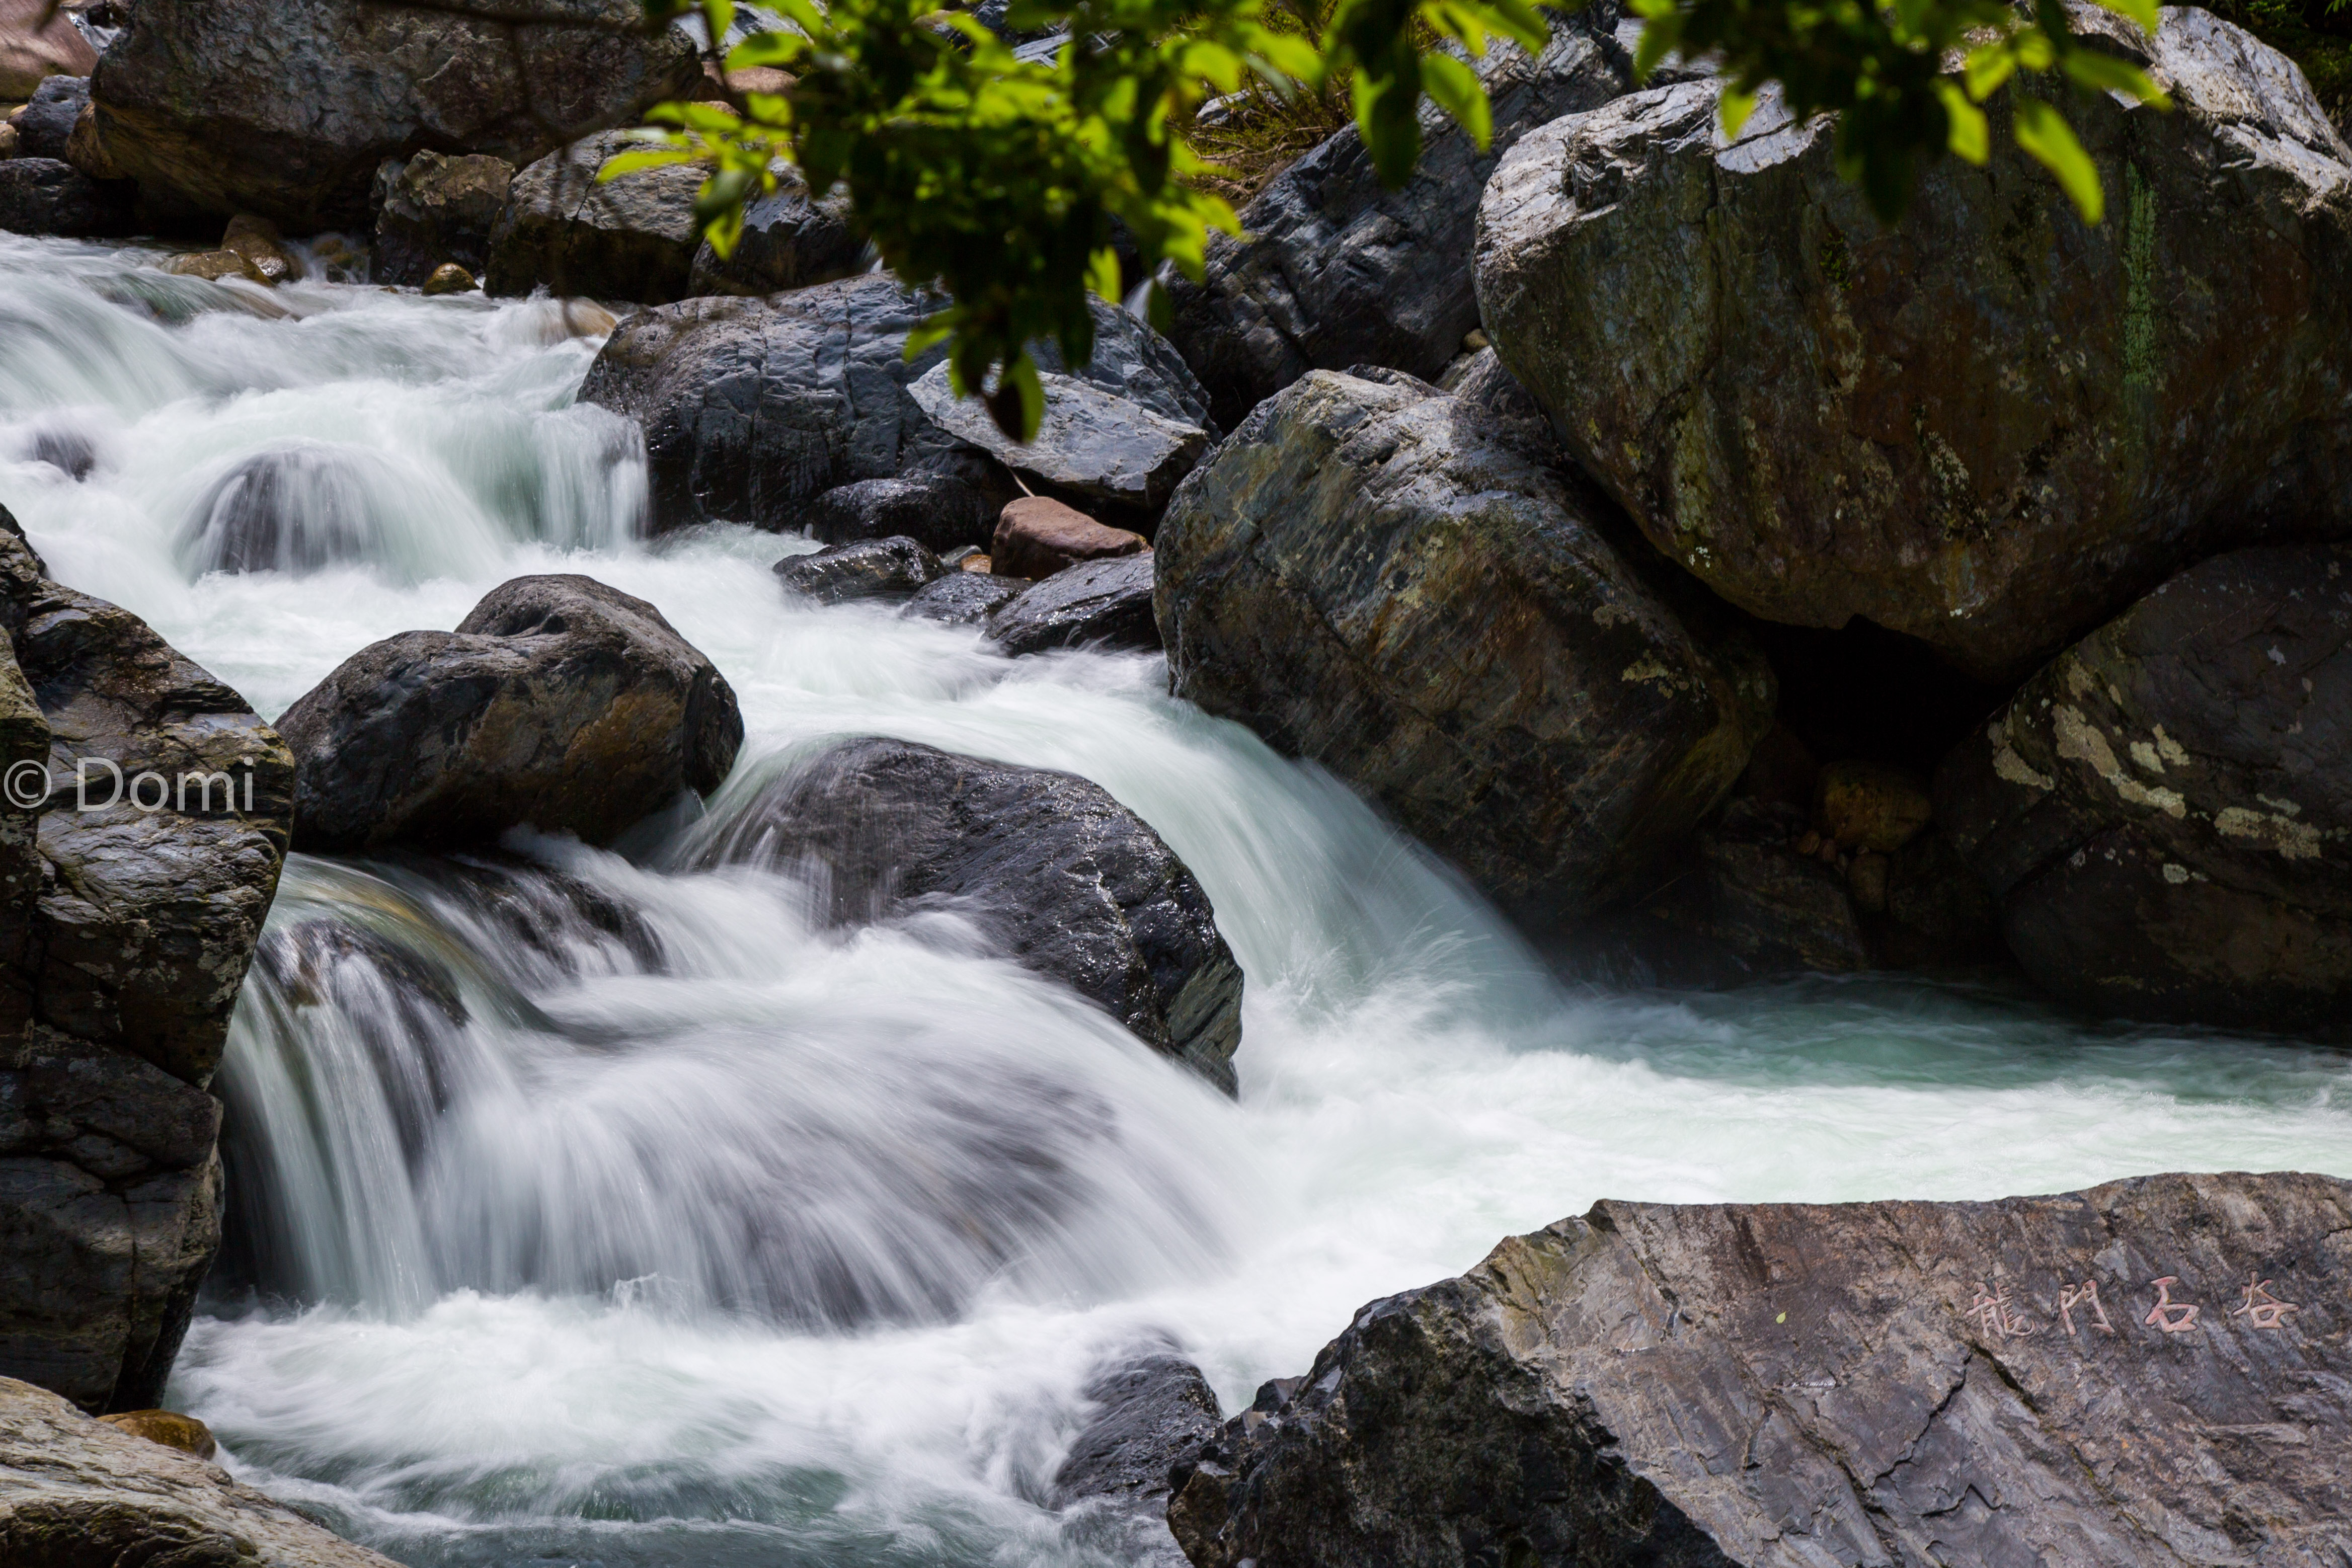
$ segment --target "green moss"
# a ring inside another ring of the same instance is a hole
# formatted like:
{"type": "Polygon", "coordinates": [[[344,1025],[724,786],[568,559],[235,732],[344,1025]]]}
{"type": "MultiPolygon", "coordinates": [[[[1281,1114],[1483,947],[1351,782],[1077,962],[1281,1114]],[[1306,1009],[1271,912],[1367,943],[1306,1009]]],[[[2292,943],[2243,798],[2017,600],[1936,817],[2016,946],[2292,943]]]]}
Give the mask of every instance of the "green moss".
{"type": "Polygon", "coordinates": [[[2154,195],[2135,164],[2126,164],[2126,202],[2125,251],[2126,296],[2124,323],[2124,383],[2129,392],[2144,399],[2155,389],[2154,195]]]}
{"type": "Polygon", "coordinates": [[[1820,249],[1820,267],[1823,278],[1841,291],[1851,291],[1853,280],[1853,271],[1849,244],[1843,233],[1832,225],[1824,225],[1824,235],[1820,249]]]}

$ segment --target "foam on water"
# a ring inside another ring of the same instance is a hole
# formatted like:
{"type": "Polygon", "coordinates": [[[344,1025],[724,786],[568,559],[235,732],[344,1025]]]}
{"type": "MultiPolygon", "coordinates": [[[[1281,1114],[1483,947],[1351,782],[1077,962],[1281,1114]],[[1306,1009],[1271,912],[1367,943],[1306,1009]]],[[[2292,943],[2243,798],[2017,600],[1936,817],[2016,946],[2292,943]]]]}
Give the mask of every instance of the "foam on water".
{"type": "Polygon", "coordinates": [[[1486,909],[1334,782],[1167,698],[1160,659],[1090,653],[1003,660],[968,631],[785,601],[766,567],[793,542],[727,527],[648,543],[631,538],[645,479],[631,429],[572,400],[596,342],[565,337],[556,308],[305,284],[277,296],[141,271],[139,252],[0,237],[0,492],[63,580],[120,601],[273,714],[367,641],[411,627],[452,627],[488,588],[525,572],[583,571],[653,601],[736,687],[751,733],[740,769],[829,735],[875,731],[1091,776],[1155,825],[1200,876],[1248,976],[1238,1106],[1222,1100],[1056,989],[992,957],[952,919],[849,935],[818,930],[789,880],[739,871],[669,877],[575,845],[520,843],[547,879],[634,912],[659,958],[584,926],[518,945],[430,868],[290,864],[275,938],[331,916],[448,965],[465,1022],[418,1021],[365,983],[327,997],[259,979],[247,993],[225,1071],[244,1240],[181,1360],[173,1396],[214,1425],[236,1468],[411,1563],[919,1563],[1090,1561],[1040,1505],[1098,1358],[1167,1337],[1200,1359],[1230,1405],[1265,1377],[1297,1372],[1362,1301],[1465,1268],[1495,1241],[1611,1196],[1675,1200],[1998,1196],[2177,1167],[2352,1170],[2352,1078],[2340,1053],[2185,1031],[2083,1026],[2011,994],[1890,978],[1802,981],[1717,995],[1608,994],[1557,987],[1486,909]],[[225,480],[289,450],[318,539],[267,572],[203,572],[225,480]],[[96,459],[81,481],[30,454],[68,426],[96,459]]]}

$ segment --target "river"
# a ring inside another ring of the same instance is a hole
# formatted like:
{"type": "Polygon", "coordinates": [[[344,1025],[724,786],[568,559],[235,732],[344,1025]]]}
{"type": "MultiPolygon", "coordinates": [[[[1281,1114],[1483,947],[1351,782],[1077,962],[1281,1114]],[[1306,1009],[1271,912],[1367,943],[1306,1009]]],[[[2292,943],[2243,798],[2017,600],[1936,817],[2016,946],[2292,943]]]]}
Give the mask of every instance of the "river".
{"type": "Polygon", "coordinates": [[[426,1005],[396,963],[326,992],[248,983],[222,1071],[236,1242],[180,1358],[170,1397],[213,1426],[233,1470],[408,1564],[1070,1564],[1107,1561],[1041,1505],[1094,1367],[1124,1351],[1171,1342],[1201,1363],[1230,1410],[1266,1377],[1298,1373],[1363,1301],[1464,1270],[1496,1241],[1612,1196],[1671,1201],[1996,1197],[2174,1168],[2352,1171],[2352,1065],[2341,1052],[2179,1029],[2084,1026],[2011,991],[1891,977],[1801,980],[1719,994],[1609,993],[1552,981],[1478,899],[1329,778],[1170,698],[1159,658],[1084,652],[1006,660],[966,630],[788,600],[768,567],[803,542],[727,526],[642,541],[643,462],[627,424],[572,399],[599,340],[569,336],[560,307],[303,282],[277,293],[157,274],[151,252],[0,236],[0,494],[62,581],[124,605],[273,717],[367,642],[409,628],[453,626],[490,587],[526,573],[582,572],[652,601],[733,683],[749,735],[717,814],[823,737],[875,732],[1089,776],[1154,825],[1201,879],[1247,977],[1238,1104],[1218,1096],[1064,991],[990,955],[953,920],[842,935],[814,923],[803,889],[769,872],[676,870],[677,828],[614,854],[539,839],[509,849],[551,870],[499,873],[514,898],[567,887],[628,913],[623,936],[550,898],[537,942],[510,941],[475,877],[292,857],[272,931],[332,917],[446,963],[461,1005],[426,1005]],[[225,572],[209,519],[259,484],[304,530],[274,571],[225,572]]]}

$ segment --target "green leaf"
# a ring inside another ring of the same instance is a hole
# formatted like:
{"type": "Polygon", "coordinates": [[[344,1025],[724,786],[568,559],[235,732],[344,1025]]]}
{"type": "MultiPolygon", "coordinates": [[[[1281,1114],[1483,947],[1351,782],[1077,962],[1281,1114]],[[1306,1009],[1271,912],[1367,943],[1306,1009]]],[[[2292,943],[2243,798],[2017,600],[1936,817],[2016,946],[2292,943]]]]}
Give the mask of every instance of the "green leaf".
{"type": "Polygon", "coordinates": [[[692,163],[696,155],[689,150],[675,147],[659,147],[623,153],[607,159],[600,168],[597,178],[600,183],[611,181],[645,169],[692,163]]]}
{"type": "Polygon", "coordinates": [[[723,47],[727,35],[732,29],[735,15],[734,0],[702,0],[702,10],[709,36],[709,43],[713,49],[723,47]]]}
{"type": "Polygon", "coordinates": [[[1492,137],[1491,104],[1475,70],[1451,55],[1434,51],[1423,56],[1421,64],[1421,86],[1425,92],[1469,132],[1482,153],[1490,147],[1492,137]]]}
{"type": "Polygon", "coordinates": [[[2086,47],[2069,50],[2061,67],[2068,77],[2090,90],[2116,92],[2139,102],[2168,110],[2171,101],[2143,71],[2123,59],[2086,47]]]}
{"type": "Polygon", "coordinates": [[[1990,143],[1988,118],[1958,82],[1944,77],[1937,81],[1936,90],[1945,110],[1948,122],[1948,147],[1954,154],[1973,164],[1982,165],[1989,160],[1990,143]]]}
{"type": "Polygon", "coordinates": [[[2103,218],[2104,196],[2097,171],[2062,114],[2047,101],[2021,96],[2016,103],[2011,122],[2018,144],[2050,171],[2074,204],[2084,223],[2098,224],[2103,218]]]}
{"type": "Polygon", "coordinates": [[[1719,114],[1726,141],[1736,141],[1757,104],[1757,96],[1727,83],[1719,93],[1719,114]]]}
{"type": "Polygon", "coordinates": [[[2011,79],[2017,68],[2017,58],[2005,43],[1980,46],[1968,55],[1964,68],[1964,78],[1968,97],[1981,104],[2011,79]]]}
{"type": "Polygon", "coordinates": [[[1036,366],[1024,351],[1013,358],[1001,371],[997,389],[985,395],[983,401],[993,422],[1009,437],[1024,445],[1034,439],[1042,419],[1044,395],[1036,366]]]}
{"type": "Polygon", "coordinates": [[[912,362],[933,346],[947,340],[955,331],[947,312],[941,312],[927,319],[908,331],[903,353],[904,361],[912,362]]]}
{"type": "MultiPolygon", "coordinates": [[[[705,181],[694,202],[694,216],[698,226],[703,226],[718,249],[718,228],[731,222],[733,234],[740,234],[743,204],[759,180],[751,171],[738,166],[720,169],[705,181]]],[[[731,235],[727,244],[731,249],[731,235]]],[[[727,250],[719,250],[723,258],[727,250]]]]}
{"type": "Polygon", "coordinates": [[[2160,15],[2158,0],[2097,0],[2102,6],[2135,22],[2144,33],[2153,37],[2160,27],[2160,15]]]}
{"type": "Polygon", "coordinates": [[[789,68],[797,65],[812,47],[811,41],[796,33],[777,31],[755,34],[735,46],[726,57],[726,66],[730,70],[754,68],[789,68]]]}
{"type": "Polygon", "coordinates": [[[1087,287],[1101,298],[1114,304],[1120,302],[1120,266],[1117,251],[1108,246],[1095,251],[1090,261],[1087,280],[1087,287]]]}

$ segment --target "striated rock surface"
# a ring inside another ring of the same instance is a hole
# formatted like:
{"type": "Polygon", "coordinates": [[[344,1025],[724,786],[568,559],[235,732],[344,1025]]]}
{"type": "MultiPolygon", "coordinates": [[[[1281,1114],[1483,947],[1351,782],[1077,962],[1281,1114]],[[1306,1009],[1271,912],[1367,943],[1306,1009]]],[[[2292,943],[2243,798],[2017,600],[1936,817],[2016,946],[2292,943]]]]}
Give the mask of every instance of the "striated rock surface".
{"type": "Polygon", "coordinates": [[[1725,797],[1772,717],[1772,675],[1742,637],[1687,621],[1610,540],[1607,503],[1574,484],[1523,395],[1489,361],[1453,395],[1391,372],[1384,382],[1316,371],[1260,407],[1180,489],[1157,538],[1157,607],[1175,693],[1248,725],[1279,749],[1326,765],[1528,923],[1541,928],[1589,913],[1634,889],[1629,883],[1725,797]]]}
{"type": "Polygon", "coordinates": [[[2182,574],[2043,668],[1937,773],[1937,812],[1958,848],[1995,895],[2011,951],[2040,984],[2103,1013],[2275,1028],[2341,1027],[2352,990],[2352,786],[2343,762],[2352,752],[2352,547],[2263,547],[2221,555],[2182,574]]]}
{"type": "Polygon", "coordinates": [[[83,1415],[64,1400],[27,1384],[0,1376],[0,1560],[13,1568],[114,1568],[131,1563],[169,1568],[398,1568],[389,1559],[344,1541],[205,1459],[83,1415]]]}
{"type": "Polygon", "coordinates": [[[128,611],[52,583],[6,513],[0,511],[0,612],[9,636],[0,671],[0,1375],[28,1378],[93,1411],[155,1405],[219,1237],[218,1103],[206,1093],[287,848],[293,767],[285,746],[236,694],[174,651],[128,611]]]}
{"type": "Polygon", "coordinates": [[[628,132],[610,132],[589,137],[536,161],[514,174],[504,206],[491,232],[484,288],[492,296],[522,296],[542,286],[557,296],[663,304],[686,297],[700,230],[692,205],[706,174],[698,166],[684,165],[641,170],[609,183],[598,182],[603,163],[631,145],[628,132]]]}
{"type": "Polygon", "coordinates": [[[478,278],[488,265],[491,235],[505,206],[516,171],[509,161],[484,153],[449,156],[424,151],[406,160],[387,160],[376,172],[373,201],[377,212],[370,276],[373,281],[398,286],[426,286],[440,268],[454,264],[478,278]]]}
{"type": "Polygon", "coordinates": [[[1492,102],[1494,135],[1487,153],[1452,120],[1423,105],[1423,153],[1412,177],[1397,191],[1384,188],[1354,126],[1342,130],[1275,179],[1240,215],[1247,240],[1212,236],[1203,283],[1176,282],[1171,336],[1212,394],[1214,416],[1230,429],[1257,404],[1311,370],[1369,364],[1392,367],[1433,382],[1480,320],[1470,266],[1480,193],[1499,156],[1525,133],[1568,113],[1598,106],[1631,88],[1631,56],[1613,34],[1621,10],[1613,0],[1601,0],[1580,14],[1552,16],[1552,41],[1538,59],[1502,41],[1477,65],[1492,102]]]}
{"type": "Polygon", "coordinates": [[[351,0],[138,0],[125,32],[93,73],[96,130],[109,157],[137,182],[152,206],[223,216],[249,210],[300,233],[367,227],[370,187],[381,162],[422,152],[488,153],[520,167],[585,133],[636,121],[647,105],[683,93],[699,76],[692,40],[674,28],[647,35],[635,0],[541,0],[526,9],[351,0]]]}
{"type": "Polygon", "coordinates": [[[1834,169],[1829,121],[1796,125],[1769,96],[1734,144],[1723,144],[1712,84],[1660,87],[1555,122],[1513,147],[1486,190],[1475,270],[1483,320],[1505,362],[1543,405],[1576,457],[1624,504],[1652,540],[1727,598],[1765,619],[1832,628],[1857,616],[1924,640],[1974,674],[2013,679],[2188,563],[2222,548],[2352,529],[2352,392],[2341,350],[2352,321],[2352,157],[2292,62],[2200,9],[2168,8],[2153,44],[2110,13],[2076,4],[2072,25],[2144,65],[2179,107],[2171,113],[2086,97],[2074,118],[2109,195],[2106,222],[2082,225],[2048,174],[2016,148],[2000,100],[1990,163],[1933,163],[1903,224],[1882,228],[1834,169]]]}
{"type": "Polygon", "coordinates": [[[1603,1201],[1585,1215],[1505,1242],[1466,1276],[1367,1305],[1276,1409],[1231,1423],[1199,1454],[1170,1507],[1171,1524],[1195,1567],[1549,1563],[1812,1568],[1830,1563],[2322,1564],[2352,1554],[2351,1184],[2321,1175],[2146,1176],[2063,1195],[1981,1202],[1674,1206],[1603,1201]]]}
{"type": "Polygon", "coordinates": [[[981,760],[897,740],[864,739],[844,742],[776,779],[714,834],[705,862],[761,864],[814,875],[837,922],[868,922],[933,906],[966,910],[1024,965],[1057,978],[1117,1017],[1145,1042],[1232,1094],[1244,978],[1196,879],[1151,827],[1095,784],[1072,774],[981,760]]]}
{"type": "Polygon", "coordinates": [[[584,576],[565,574],[517,578],[488,595],[453,632],[411,631],[362,648],[291,707],[278,722],[299,766],[294,799],[294,841],[307,852],[359,851],[395,845],[438,847],[491,841],[518,824],[603,844],[688,791],[715,790],[731,766],[744,730],[733,692],[710,661],[685,641],[651,605],[584,576]]]}
{"type": "Polygon", "coordinates": [[[1062,647],[1093,647],[1157,652],[1161,647],[1153,605],[1154,566],[1151,553],[1093,561],[1069,567],[1029,586],[989,615],[985,635],[1005,653],[1016,656],[1062,647]]]}

